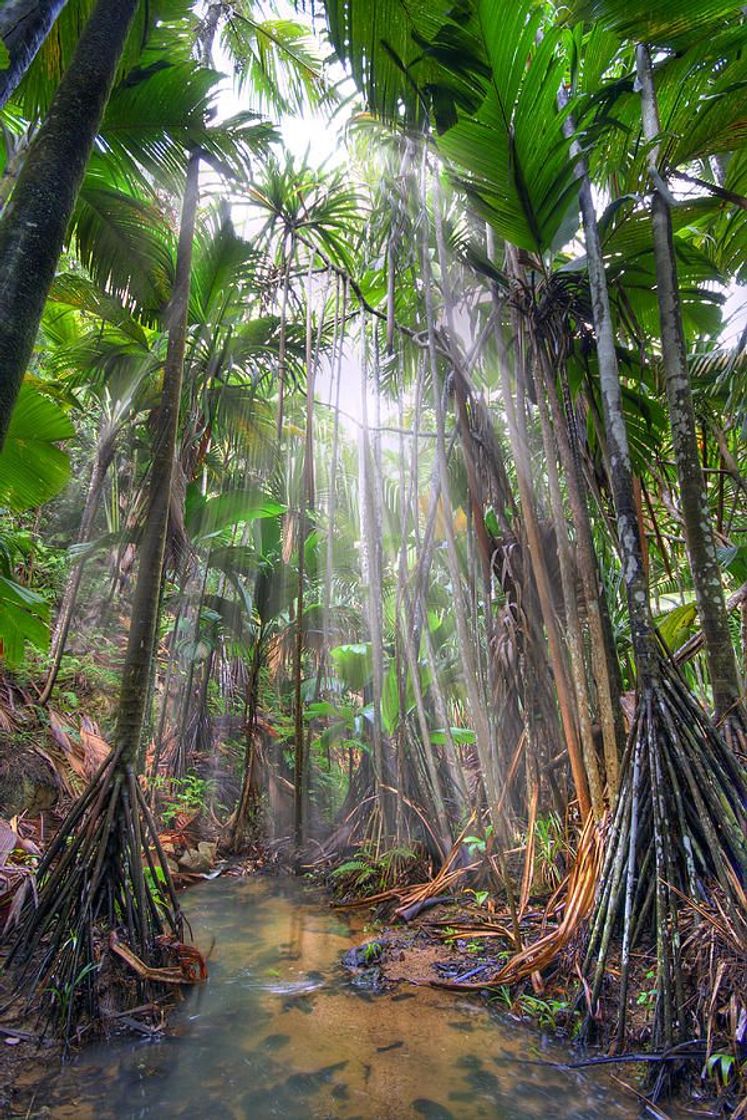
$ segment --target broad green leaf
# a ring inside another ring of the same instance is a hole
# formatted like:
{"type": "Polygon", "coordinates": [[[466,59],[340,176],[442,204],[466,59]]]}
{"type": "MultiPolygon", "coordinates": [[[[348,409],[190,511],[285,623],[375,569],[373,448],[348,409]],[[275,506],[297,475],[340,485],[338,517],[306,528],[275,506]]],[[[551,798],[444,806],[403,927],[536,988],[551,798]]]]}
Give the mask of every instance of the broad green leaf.
{"type": "Polygon", "coordinates": [[[57,446],[57,442],[71,438],[75,433],[72,423],[57,403],[27,382],[22,385],[12,414],[4,446],[0,454],[0,506],[6,506],[15,512],[20,512],[40,505],[52,498],[66,485],[70,476],[70,465],[68,455],[57,446]]]}
{"type": "Polygon", "coordinates": [[[332,649],[330,655],[336,672],[347,687],[353,691],[360,691],[371,681],[373,669],[372,664],[372,655],[370,643],[342,644],[332,649]]]}
{"type": "Polygon", "coordinates": [[[286,509],[281,503],[265,497],[256,488],[245,490],[232,490],[206,499],[200,492],[198,487],[193,484],[188,488],[185,506],[185,525],[194,539],[204,539],[222,531],[229,526],[246,523],[262,519],[278,517],[286,509]]]}
{"type": "Polygon", "coordinates": [[[499,0],[475,0],[470,28],[477,46],[474,55],[454,62],[471,71],[474,82],[480,82],[485,96],[477,111],[457,112],[457,123],[439,138],[438,145],[479,213],[489,221],[500,236],[519,248],[542,253],[551,246],[563,228],[570,230],[574,219],[565,224],[570,213],[576,211],[577,184],[569,151],[570,143],[563,133],[563,118],[556,106],[558,92],[564,80],[565,62],[559,29],[542,28],[542,11],[526,1],[508,5],[499,0]]]}
{"type": "Polygon", "coordinates": [[[49,642],[49,629],[48,624],[49,610],[48,605],[42,596],[6,577],[0,575],[0,660],[4,660],[10,666],[18,665],[23,659],[25,644],[29,643],[38,649],[45,649],[49,642]]]}
{"type": "MultiPolygon", "coordinates": [[[[470,745],[476,742],[476,737],[475,732],[470,729],[462,727],[452,727],[450,730],[453,741],[458,744],[470,745]]],[[[431,732],[431,742],[435,745],[443,745],[446,741],[446,733],[444,729],[438,729],[431,732]]]]}
{"type": "Polygon", "coordinates": [[[697,614],[697,609],[694,601],[689,603],[682,604],[658,616],[655,621],[662,639],[670,650],[674,650],[686,640],[692,630],[697,614]]]}
{"type": "Polygon", "coordinates": [[[740,584],[747,581],[747,544],[741,544],[717,549],[717,554],[721,567],[729,572],[740,584]]]}

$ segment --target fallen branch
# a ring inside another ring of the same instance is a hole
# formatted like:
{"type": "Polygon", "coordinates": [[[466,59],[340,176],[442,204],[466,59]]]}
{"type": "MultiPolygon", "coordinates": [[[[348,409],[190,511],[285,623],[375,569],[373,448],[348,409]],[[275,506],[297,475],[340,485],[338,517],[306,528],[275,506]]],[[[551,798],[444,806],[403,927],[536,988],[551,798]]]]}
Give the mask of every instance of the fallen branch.
{"type": "Polygon", "coordinates": [[[125,944],[120,941],[115,931],[111,931],[109,938],[109,949],[127,963],[139,977],[153,982],[165,984],[194,984],[206,979],[207,974],[203,959],[199,951],[180,942],[166,943],[164,947],[173,950],[180,959],[177,967],[149,967],[125,944]],[[189,949],[189,954],[182,959],[181,952],[189,949]]]}

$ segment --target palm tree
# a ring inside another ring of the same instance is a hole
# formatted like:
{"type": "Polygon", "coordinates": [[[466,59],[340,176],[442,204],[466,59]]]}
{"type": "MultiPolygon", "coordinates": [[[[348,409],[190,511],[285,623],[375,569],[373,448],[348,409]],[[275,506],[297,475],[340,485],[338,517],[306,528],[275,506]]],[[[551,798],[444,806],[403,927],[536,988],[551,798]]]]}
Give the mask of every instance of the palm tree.
{"type": "Polygon", "coordinates": [[[148,509],[139,548],[139,563],[118,706],[113,750],[82,798],[72,808],[40,866],[41,887],[37,904],[28,912],[11,949],[10,958],[27,971],[33,955],[43,943],[43,963],[36,976],[51,1001],[50,1011],[68,1040],[82,1005],[96,1017],[100,993],[90,974],[96,965],[92,934],[102,920],[111,931],[119,927],[145,960],[159,960],[163,952],[157,940],[168,925],[174,938],[181,939],[182,919],[171,880],[171,874],[137,776],[158,618],[183,377],[190,285],[192,249],[199,191],[199,152],[190,157],[181,217],[174,288],[168,314],[169,334],[159,411],[159,422],[149,484],[148,509]],[[54,991],[63,991],[66,983],[78,998],[55,1004],[54,991]],[[158,882],[164,885],[167,903],[157,901],[158,882]],[[75,992],[80,974],[89,978],[84,990],[75,992]],[[150,876],[144,874],[143,851],[150,876]]]}
{"type": "Polygon", "coordinates": [[[95,138],[100,125],[138,0],[99,0],[79,41],[72,61],[54,97],[45,122],[29,148],[10,204],[5,210],[0,227],[0,350],[3,356],[0,371],[0,448],[4,440],[11,414],[32,350],[42,313],[95,138]]]}
{"type": "Polygon", "coordinates": [[[653,241],[661,332],[661,345],[674,453],[678,473],[688,553],[707,656],[716,718],[735,745],[747,743],[747,713],[743,706],[738,669],[730,634],[722,582],[702,466],[699,456],[695,416],[688,366],[672,227],[672,196],[664,180],[659,140],[661,128],[650,48],[641,42],[636,49],[637,74],[641,93],[643,133],[648,145],[648,171],[652,186],[651,206],[653,241]]]}

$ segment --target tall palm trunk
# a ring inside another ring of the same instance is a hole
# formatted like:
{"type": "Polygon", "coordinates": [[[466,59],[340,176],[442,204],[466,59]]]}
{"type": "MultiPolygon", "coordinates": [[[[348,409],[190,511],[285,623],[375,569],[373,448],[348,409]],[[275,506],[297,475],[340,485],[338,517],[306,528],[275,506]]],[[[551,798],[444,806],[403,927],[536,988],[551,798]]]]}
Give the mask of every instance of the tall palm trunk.
{"type": "Polygon", "coordinates": [[[639,44],[636,49],[637,73],[641,96],[643,131],[649,147],[648,168],[653,187],[651,205],[654,252],[661,333],[661,345],[674,455],[679,481],[686,542],[700,620],[702,627],[717,719],[732,723],[743,735],[747,735],[747,724],[741,704],[739,675],[729,630],[724,594],[707,497],[705,479],[699,458],[695,416],[687,359],[674,247],[669,193],[659,171],[660,146],[656,141],[661,129],[650,53],[647,45],[639,44]]]}
{"type": "MultiPolygon", "coordinates": [[[[516,472],[529,555],[547,638],[549,657],[556,689],[561,721],[575,788],[582,816],[586,816],[591,808],[588,785],[576,721],[576,715],[563,647],[553,601],[552,589],[538,517],[528,450],[528,437],[523,397],[515,402],[509,374],[509,358],[502,332],[498,327],[496,335],[501,371],[501,383],[509,436],[516,463],[516,472]]],[[[514,318],[517,340],[521,334],[520,324],[515,313],[514,318]]]]}
{"type": "Polygon", "coordinates": [[[302,489],[298,521],[297,564],[297,599],[296,640],[294,654],[294,845],[298,858],[304,839],[307,764],[302,696],[302,675],[305,638],[304,614],[305,554],[308,514],[314,508],[314,467],[313,412],[317,357],[312,344],[312,284],[314,255],[310,258],[307,284],[306,335],[306,416],[302,479],[302,489]]]}
{"type": "Polygon", "coordinates": [[[79,41],[71,63],[57,90],[44,123],[29,149],[12,197],[0,224],[0,448],[4,441],[10,417],[33,347],[41,316],[93,144],[102,119],[138,0],[99,0],[79,41]]]}
{"type": "Polygon", "coordinates": [[[154,651],[172,484],[185,354],[193,240],[199,189],[199,153],[193,153],[189,162],[180,228],[174,288],[168,314],[169,334],[160,405],[159,430],[153,457],[149,490],[149,505],[142,539],[140,544],[138,574],[133,600],[131,622],[123,670],[115,738],[116,748],[120,750],[124,764],[135,765],[140,746],[151,665],[154,651]]]}
{"type": "MultiPolygon", "coordinates": [[[[477,661],[465,606],[462,576],[454,531],[449,481],[445,426],[445,411],[440,383],[433,295],[433,284],[430,264],[427,223],[423,222],[420,249],[421,266],[423,271],[424,297],[429,362],[431,371],[432,393],[436,427],[434,480],[438,486],[443,507],[443,525],[446,544],[446,555],[453,599],[455,622],[469,711],[476,739],[476,745],[491,823],[497,828],[497,809],[499,801],[499,791],[494,780],[491,731],[486,709],[485,696],[479,685],[477,661]]],[[[425,173],[423,179],[423,192],[425,205],[425,173]]]]}
{"type": "Polygon", "coordinates": [[[4,70],[0,70],[0,108],[4,105],[13,92],[41,47],[67,0],[5,0],[0,13],[0,38],[8,53],[9,63],[4,70]]]}

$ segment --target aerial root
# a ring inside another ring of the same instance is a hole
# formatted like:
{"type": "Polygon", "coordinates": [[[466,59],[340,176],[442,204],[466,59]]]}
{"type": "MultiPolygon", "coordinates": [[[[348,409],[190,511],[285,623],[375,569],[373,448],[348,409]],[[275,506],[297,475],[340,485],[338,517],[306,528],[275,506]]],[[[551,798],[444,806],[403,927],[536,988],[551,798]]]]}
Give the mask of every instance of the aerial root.
{"type": "MultiPolygon", "coordinates": [[[[681,914],[690,899],[709,903],[715,891],[729,920],[739,924],[745,896],[740,884],[747,873],[747,844],[744,831],[747,784],[742,766],[669,663],[662,661],[660,679],[641,690],[623,763],[619,796],[607,839],[606,854],[588,940],[584,972],[590,979],[589,1010],[585,1026],[588,1033],[597,1015],[613,932],[621,941],[620,974],[615,1045],[619,1048],[624,1044],[632,948],[641,941],[655,944],[657,960],[653,1033],[654,1049],[670,1049],[685,1037],[685,996],[681,949],[681,914]]],[[[663,1070],[656,1086],[662,1088],[663,1070]]]]}
{"type": "Polygon", "coordinates": [[[95,1024],[112,1017],[112,1002],[131,1000],[133,983],[122,984],[122,967],[113,972],[115,958],[125,960],[137,977],[135,999],[138,1004],[153,998],[162,984],[174,984],[170,977],[179,974],[181,983],[203,978],[204,964],[198,952],[183,944],[183,920],[166,858],[152,816],[133,769],[113,751],[69,813],[39,866],[37,899],[26,904],[13,935],[7,962],[15,970],[18,989],[23,986],[30,999],[40,994],[43,1014],[48,1024],[68,1042],[82,1016],[95,1024]]]}

